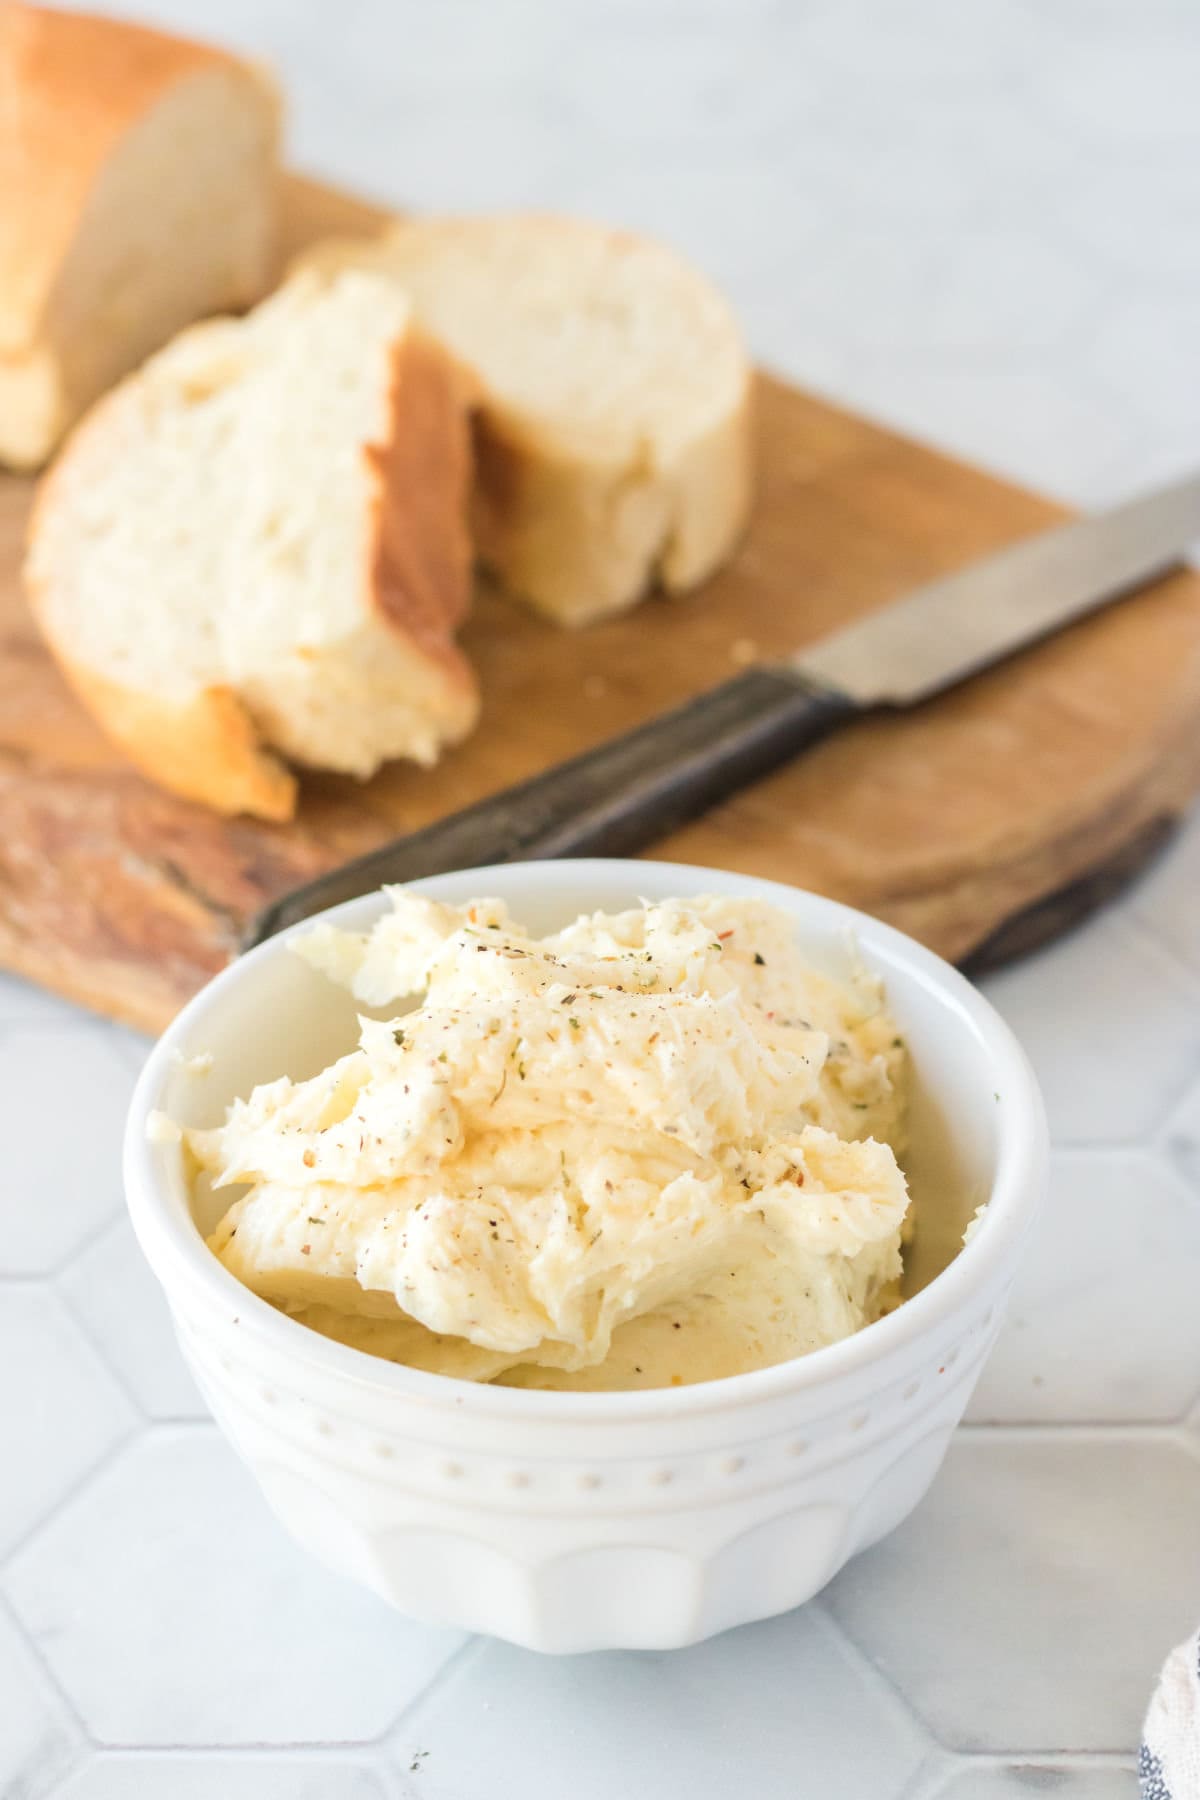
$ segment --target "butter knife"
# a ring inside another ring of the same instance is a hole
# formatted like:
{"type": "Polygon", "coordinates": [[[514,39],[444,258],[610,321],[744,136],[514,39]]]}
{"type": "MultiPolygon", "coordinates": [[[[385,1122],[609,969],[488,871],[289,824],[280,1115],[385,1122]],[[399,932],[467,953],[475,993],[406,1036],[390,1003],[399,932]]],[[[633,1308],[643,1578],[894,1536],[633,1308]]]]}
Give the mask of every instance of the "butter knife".
{"type": "Polygon", "coordinates": [[[785,660],[754,668],[578,756],[328,872],[270,903],[252,919],[243,937],[243,949],[324,908],[378,888],[460,868],[517,860],[634,853],[787,761],[846,721],[878,709],[909,709],[1164,573],[1200,535],[1200,475],[1102,512],[1046,531],[892,602],[785,660]]]}

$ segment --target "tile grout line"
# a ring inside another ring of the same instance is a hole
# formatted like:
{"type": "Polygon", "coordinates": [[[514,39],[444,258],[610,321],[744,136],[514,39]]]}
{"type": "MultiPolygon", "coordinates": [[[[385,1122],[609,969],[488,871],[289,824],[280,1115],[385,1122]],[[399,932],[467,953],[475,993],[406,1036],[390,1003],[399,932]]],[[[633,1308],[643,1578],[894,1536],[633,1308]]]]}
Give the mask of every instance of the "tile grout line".
{"type": "Polygon", "coordinates": [[[936,1753],[947,1754],[946,1747],[936,1735],[928,1722],[902,1692],[889,1673],[864,1650],[823,1602],[826,1589],[822,1589],[807,1602],[830,1629],[836,1641],[842,1645],[871,1688],[881,1691],[891,1705],[899,1710],[925,1741],[925,1748],[920,1763],[913,1773],[913,1781],[936,1753]]]}
{"type": "Polygon", "coordinates": [[[965,1777],[983,1772],[1004,1774],[1023,1766],[1031,1766],[1039,1772],[1044,1770],[1052,1775],[1094,1772],[1135,1773],[1136,1753],[1129,1751],[1043,1751],[1027,1749],[977,1752],[942,1748],[938,1759],[930,1758],[916,1771],[912,1781],[902,1791],[896,1800],[941,1800],[953,1784],[965,1777]]]}
{"type": "Polygon", "coordinates": [[[71,1505],[80,1498],[88,1486],[103,1474],[147,1435],[146,1423],[136,1419],[97,1459],[80,1472],[69,1488],[40,1513],[37,1519],[0,1553],[0,1594],[4,1593],[7,1576],[13,1565],[45,1528],[51,1524],[71,1505]]]}
{"type": "MultiPolygon", "coordinates": [[[[0,1582],[0,1615],[8,1620],[52,1693],[57,1699],[73,1727],[76,1740],[75,1748],[96,1749],[96,1743],[82,1715],[43,1654],[40,1645],[29,1631],[11,1599],[0,1582]]],[[[73,1766],[65,1771],[60,1779],[64,1780],[74,1773],[80,1759],[77,1753],[73,1758],[73,1766]]]]}
{"type": "Polygon", "coordinates": [[[439,1666],[424,1685],[408,1699],[391,1723],[373,1742],[390,1753],[394,1748],[394,1741],[428,1702],[455,1678],[461,1669],[478,1660],[489,1645],[497,1641],[477,1632],[467,1637],[439,1666]]]}
{"type": "Polygon", "coordinates": [[[1188,1430],[1195,1405],[1195,1399],[1190,1399],[1178,1414],[1165,1418],[1140,1420],[1130,1419],[1044,1418],[990,1417],[966,1417],[954,1428],[956,1437],[959,1433],[969,1436],[986,1434],[1000,1436],[1027,1433],[1032,1438],[1056,1435],[1076,1438],[1089,1433],[1141,1442],[1148,1438],[1159,1437],[1169,1439],[1178,1432],[1188,1430]]]}
{"type": "Polygon", "coordinates": [[[947,1783],[954,1778],[958,1764],[956,1756],[939,1744],[934,1750],[927,1754],[895,1800],[936,1800],[945,1790],[947,1783]]]}
{"type": "Polygon", "coordinates": [[[94,1761],[89,1740],[88,1744],[74,1744],[69,1762],[62,1768],[43,1779],[38,1771],[34,1772],[32,1788],[23,1786],[13,1800],[53,1800],[64,1792],[66,1786],[88,1770],[94,1761]]]}
{"type": "MultiPolygon", "coordinates": [[[[1174,1147],[1180,1140],[1176,1133],[1176,1120],[1184,1113],[1194,1096],[1200,1101],[1200,1075],[1195,1082],[1185,1090],[1146,1141],[1151,1152],[1166,1162],[1177,1179],[1183,1183],[1190,1196],[1195,1197],[1197,1183],[1179,1166],[1174,1147]]],[[[1182,1138],[1184,1143],[1190,1142],[1185,1133],[1182,1138]]],[[[1200,1141],[1195,1147],[1200,1155],[1200,1141]]]]}
{"type": "Polygon", "coordinates": [[[111,1236],[115,1239],[120,1225],[130,1223],[123,1187],[116,1210],[70,1252],[64,1261],[56,1266],[48,1273],[55,1280],[68,1273],[75,1262],[99,1248],[106,1237],[111,1236]]]}
{"type": "Polygon", "coordinates": [[[289,1739],[276,1742],[262,1739],[232,1740],[221,1742],[182,1739],[163,1742],[89,1739],[97,1761],[116,1758],[147,1760],[158,1758],[236,1759],[248,1762],[265,1761],[302,1761],[328,1759],[355,1760],[372,1769],[381,1764],[377,1752],[384,1739],[353,1738],[289,1739]]]}
{"type": "Polygon", "coordinates": [[[1188,1077],[1187,1085],[1172,1096],[1168,1103],[1169,1110],[1134,1136],[1107,1139],[1064,1137],[1053,1137],[1051,1144],[1052,1156],[1072,1160],[1094,1155],[1134,1158],[1140,1153],[1151,1154],[1159,1133],[1191,1092],[1195,1081],[1195,1073],[1188,1077]]]}
{"type": "Polygon", "coordinates": [[[1152,1138],[1141,1137],[1121,1140],[1092,1140],[1072,1139],[1054,1140],[1051,1145],[1051,1189],[1053,1189],[1053,1165],[1056,1160],[1071,1164],[1099,1157],[1112,1161],[1133,1164],[1154,1156],[1154,1143],[1152,1138]]]}
{"type": "Polygon", "coordinates": [[[1158,1175],[1163,1178],[1178,1200],[1189,1210],[1194,1209],[1197,1201],[1197,1187],[1195,1182],[1180,1165],[1171,1148],[1168,1119],[1160,1129],[1158,1134],[1147,1142],[1147,1155],[1158,1175]]]}
{"type": "Polygon", "coordinates": [[[1157,929],[1132,908],[1127,906],[1120,915],[1123,923],[1133,937],[1144,947],[1150,949],[1169,972],[1182,979],[1196,1001],[1200,1003],[1200,975],[1182,955],[1167,941],[1161,937],[1157,929]]]}
{"type": "Polygon", "coordinates": [[[72,1326],[125,1399],[144,1426],[151,1426],[155,1421],[125,1377],[114,1365],[86,1319],[80,1315],[70,1296],[59,1284],[68,1271],[65,1265],[48,1283],[67,1315],[72,1326]]]}
{"type": "Polygon", "coordinates": [[[955,1437],[971,1438],[988,1436],[1006,1441],[1034,1443],[1055,1437],[1077,1442],[1097,1441],[1139,1444],[1150,1438],[1181,1442],[1186,1432],[1195,1404],[1193,1399],[1179,1415],[1169,1421],[1091,1421],[1078,1419],[1037,1421],[988,1420],[964,1420],[955,1427],[955,1437]]]}
{"type": "Polygon", "coordinates": [[[968,1752],[955,1753],[966,1765],[1003,1768],[1015,1762],[1027,1761],[1035,1757],[1054,1767],[1086,1769],[1133,1769],[1137,1751],[1124,1750],[1042,1751],[1023,1749],[1009,1751],[968,1752]]]}
{"type": "Polygon", "coordinates": [[[127,1216],[125,1199],[122,1191],[110,1213],[90,1230],[86,1232],[62,1260],[48,1271],[45,1278],[52,1282],[56,1282],[71,1270],[73,1265],[96,1249],[107,1235],[115,1230],[122,1218],[127,1216]]]}
{"type": "Polygon", "coordinates": [[[10,1269],[0,1267],[0,1283],[5,1282],[28,1284],[41,1283],[53,1287],[72,1270],[76,1263],[95,1249],[106,1235],[115,1230],[126,1211],[124,1197],[120,1195],[114,1204],[112,1211],[85,1232],[73,1246],[58,1260],[41,1269],[10,1269]]]}

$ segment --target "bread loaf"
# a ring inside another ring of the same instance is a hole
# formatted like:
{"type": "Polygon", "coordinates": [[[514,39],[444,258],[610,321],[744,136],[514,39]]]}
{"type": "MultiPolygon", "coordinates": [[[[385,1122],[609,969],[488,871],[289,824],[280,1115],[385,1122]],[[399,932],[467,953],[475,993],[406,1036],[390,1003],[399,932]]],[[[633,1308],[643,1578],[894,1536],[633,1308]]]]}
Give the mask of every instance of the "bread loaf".
{"type": "Polygon", "coordinates": [[[393,282],[350,271],[330,283],[299,275],[244,320],[214,320],[187,331],[95,407],[44,482],[33,520],[26,579],[36,615],[65,672],[106,730],[148,774],[175,791],[225,811],[285,819],[295,808],[295,781],[286,760],[366,777],[389,757],[428,763],[475,722],[475,680],[452,639],[469,599],[470,550],[465,517],[470,452],[465,412],[453,365],[413,325],[409,306],[393,282]]]}
{"type": "Polygon", "coordinates": [[[329,241],[306,254],[305,265],[328,273],[349,265],[385,271],[404,290],[420,322],[459,361],[475,389],[477,470],[472,524],[480,558],[516,593],[556,620],[577,624],[628,608],[657,583],[671,591],[692,588],[727,557],[745,524],[751,493],[750,368],[731,310],[709,283],[672,253],[638,237],[570,219],[535,214],[403,221],[375,240],[329,241]]]}
{"type": "Polygon", "coordinates": [[[240,308],[261,298],[273,277],[277,217],[278,99],[262,72],[215,50],[129,24],[0,0],[0,462],[27,469],[43,463],[67,429],[96,397],[184,326],[206,314],[240,308]]]}

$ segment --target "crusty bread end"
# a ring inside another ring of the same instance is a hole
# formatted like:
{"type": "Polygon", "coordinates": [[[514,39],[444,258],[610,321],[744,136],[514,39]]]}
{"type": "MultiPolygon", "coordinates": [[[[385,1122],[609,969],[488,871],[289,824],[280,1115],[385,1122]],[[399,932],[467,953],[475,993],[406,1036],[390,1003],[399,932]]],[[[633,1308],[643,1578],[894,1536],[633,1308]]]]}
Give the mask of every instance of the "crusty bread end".
{"type": "Polygon", "coordinates": [[[193,319],[258,301],[276,272],[281,98],[265,72],[222,51],[118,20],[0,0],[0,460],[26,469],[43,463],[66,430],[98,396],[193,319]]]}

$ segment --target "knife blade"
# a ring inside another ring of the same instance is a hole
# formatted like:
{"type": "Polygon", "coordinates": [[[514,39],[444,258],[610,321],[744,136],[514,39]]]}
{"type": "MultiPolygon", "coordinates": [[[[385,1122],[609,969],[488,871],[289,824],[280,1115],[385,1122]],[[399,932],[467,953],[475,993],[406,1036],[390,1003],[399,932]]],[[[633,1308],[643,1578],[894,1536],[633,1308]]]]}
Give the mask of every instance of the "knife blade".
{"type": "Polygon", "coordinates": [[[809,677],[851,696],[860,706],[915,704],[1061,629],[1078,618],[1165,573],[1200,534],[1200,476],[1192,476],[1111,509],[1037,534],[947,577],[929,583],[800,652],[794,663],[809,677]]]}
{"type": "Polygon", "coordinates": [[[846,721],[874,710],[911,707],[1027,647],[1167,571],[1200,535],[1200,475],[1094,515],[1050,529],[896,600],[776,664],[753,668],[627,733],[337,868],[271,902],[252,919],[242,939],[243,949],[327,907],[387,884],[494,862],[591,854],[629,855],[774,769],[846,721]]]}

